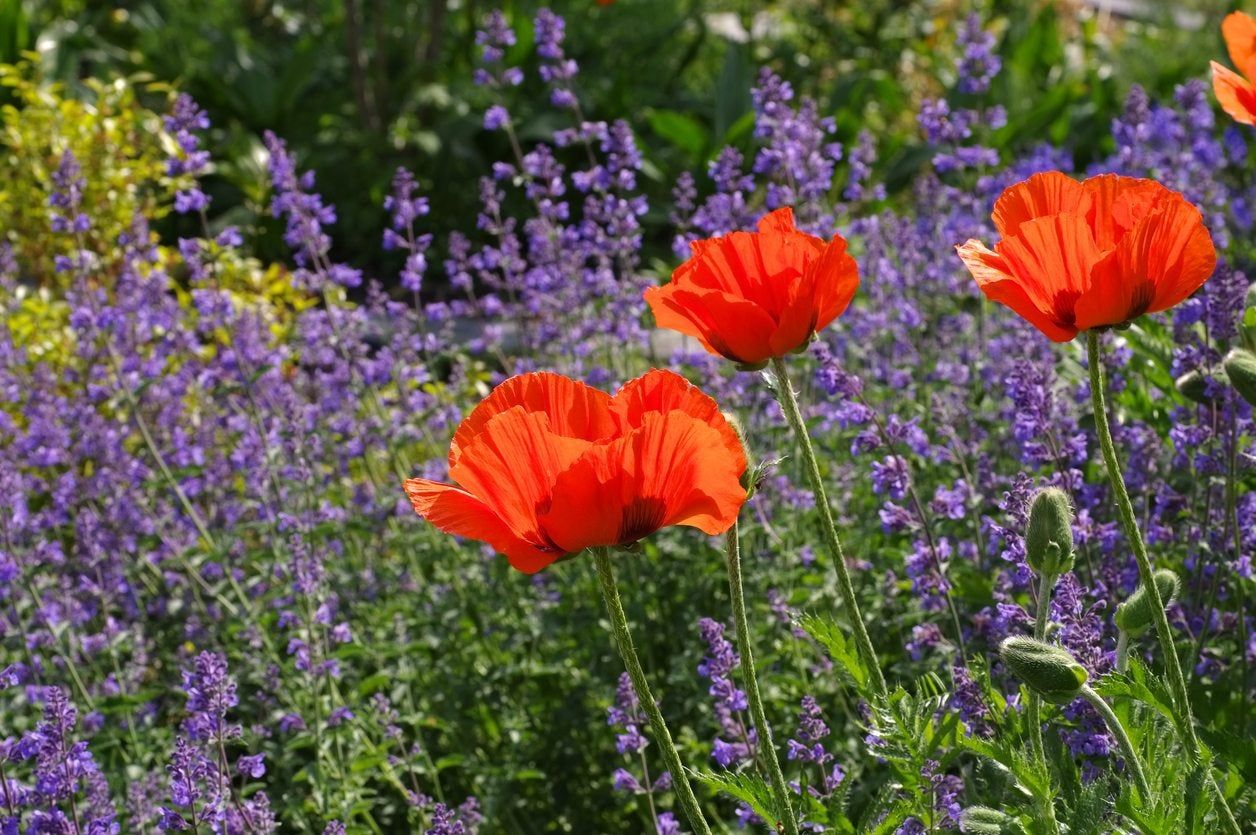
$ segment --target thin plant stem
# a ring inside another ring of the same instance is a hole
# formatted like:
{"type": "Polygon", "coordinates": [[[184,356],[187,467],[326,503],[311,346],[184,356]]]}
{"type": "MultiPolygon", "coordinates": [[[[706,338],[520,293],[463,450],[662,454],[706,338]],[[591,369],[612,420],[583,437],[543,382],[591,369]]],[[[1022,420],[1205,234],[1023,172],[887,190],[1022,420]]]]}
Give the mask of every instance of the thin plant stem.
{"type": "Polygon", "coordinates": [[[1118,640],[1115,652],[1115,671],[1121,674],[1125,674],[1128,670],[1129,654],[1129,634],[1122,629],[1118,636],[1118,640]]]}
{"type": "Polygon", "coordinates": [[[1112,708],[1088,684],[1081,687],[1081,696],[1100,714],[1108,729],[1116,739],[1126,760],[1128,768],[1133,776],[1139,794],[1144,803],[1149,803],[1152,796],[1141,760],[1128,735],[1112,708]]]}
{"type": "Polygon", "coordinates": [[[636,652],[620,597],[608,548],[598,547],[592,549],[598,577],[616,645],[631,679],[642,708],[649,720],[654,737],[673,780],[673,784],[678,801],[692,829],[699,835],[711,835],[711,829],[702,812],[663,716],[655,700],[636,652]]]}
{"type": "MultiPolygon", "coordinates": [[[[1144,591],[1150,599],[1155,631],[1160,644],[1171,689],[1179,734],[1196,768],[1207,767],[1200,759],[1201,749],[1195,730],[1188,692],[1162,598],[1153,575],[1153,570],[1125,483],[1109,425],[1104,389],[1104,374],[1099,331],[1092,329],[1087,331],[1088,366],[1095,426],[1123,530],[1135,557],[1144,591]]],[[[1214,795],[1219,815],[1229,831],[1237,835],[1241,832],[1223,795],[1209,771],[1206,779],[1214,795]]]]}
{"type": "Polygon", "coordinates": [[[776,396],[791,427],[803,457],[806,471],[815,497],[815,502],[821,518],[821,526],[838,581],[839,591],[849,619],[860,655],[867,666],[875,697],[882,708],[888,701],[888,688],[863,620],[847,566],[843,549],[837,532],[813,445],[798,404],[785,362],[780,358],[773,358],[772,368],[776,378],[776,396]]]}
{"type": "Polygon", "coordinates": [[[739,539],[739,525],[735,522],[727,534],[726,558],[733,613],[751,718],[758,733],[758,749],[763,752],[770,780],[783,820],[779,823],[786,835],[798,835],[799,829],[789,797],[789,791],[779,762],[772,735],[764,710],[758,682],[744,596],[739,539]]]}
{"type": "MultiPolygon", "coordinates": [[[[1041,698],[1031,691],[1027,706],[1027,721],[1029,725],[1031,747],[1035,757],[1046,768],[1046,758],[1041,725],[1041,698]]],[[[1036,603],[1036,614],[1034,636],[1037,641],[1044,641],[1048,619],[1051,594],[1056,578],[1045,574],[1040,575],[1036,603]]]]}

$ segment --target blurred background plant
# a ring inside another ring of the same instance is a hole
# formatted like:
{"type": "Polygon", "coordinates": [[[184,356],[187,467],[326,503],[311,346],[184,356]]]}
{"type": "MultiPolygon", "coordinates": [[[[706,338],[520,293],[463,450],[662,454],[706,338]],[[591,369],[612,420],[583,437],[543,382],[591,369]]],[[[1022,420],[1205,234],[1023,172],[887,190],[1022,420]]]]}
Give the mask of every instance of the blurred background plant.
{"type": "MultiPolygon", "coordinates": [[[[1227,4],[1218,0],[1114,3],[1073,0],[921,0],[722,2],[715,0],[568,0],[550,5],[566,19],[570,56],[582,67],[581,106],[589,119],[625,118],[634,127],[647,162],[643,185],[651,199],[667,194],[682,171],[700,169],[723,146],[749,150],[752,142],[750,89],[758,66],[769,66],[836,121],[835,139],[850,146],[864,128],[877,134],[879,177],[895,198],[932,158],[914,119],[921,100],[955,88],[951,50],[968,12],[981,12],[1004,70],[994,81],[993,99],[1005,105],[1008,119],[988,142],[1006,158],[1034,143],[1067,139],[1080,167],[1105,156],[1112,150],[1108,128],[1134,77],[1157,99],[1198,72],[1200,56],[1218,54],[1219,38],[1203,21],[1218,19],[1227,4]]],[[[211,115],[215,169],[207,184],[215,225],[239,225],[264,261],[282,255],[277,226],[264,220],[265,164],[262,131],[274,130],[319,174],[322,191],[339,209],[338,257],[374,273],[383,273],[375,232],[382,220],[380,206],[397,164],[409,166],[431,196],[436,237],[467,226],[477,211],[475,181],[492,162],[508,154],[504,137],[482,128],[483,91],[474,87],[475,30],[488,4],[471,0],[300,0],[239,0],[99,2],[92,0],[13,0],[0,11],[0,61],[15,62],[28,49],[35,53],[33,76],[61,84],[71,97],[93,102],[102,96],[100,80],[131,79],[130,89],[149,107],[166,83],[190,94],[211,115]]],[[[532,79],[515,91],[512,110],[517,132],[525,141],[551,134],[556,115],[541,103],[540,82],[532,79]]],[[[648,252],[663,252],[670,238],[665,215],[656,212],[645,219],[648,252]]],[[[516,0],[501,5],[511,23],[529,20],[541,3],[516,0]]],[[[526,34],[509,50],[512,63],[535,65],[535,46],[526,34]]],[[[966,106],[975,94],[954,90],[952,105],[966,106]]],[[[149,138],[136,135],[132,144],[140,161],[149,138]]],[[[19,88],[9,102],[31,104],[19,88]]]]}

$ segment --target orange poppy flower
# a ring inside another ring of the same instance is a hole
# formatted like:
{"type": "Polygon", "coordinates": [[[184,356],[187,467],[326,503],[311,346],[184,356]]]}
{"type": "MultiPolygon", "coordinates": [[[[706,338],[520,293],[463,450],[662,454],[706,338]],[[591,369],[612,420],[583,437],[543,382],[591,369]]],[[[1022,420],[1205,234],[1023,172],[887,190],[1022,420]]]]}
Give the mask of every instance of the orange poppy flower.
{"type": "Polygon", "coordinates": [[[1227,15],[1222,24],[1222,31],[1231,60],[1237,69],[1237,73],[1215,61],[1211,62],[1214,92],[1225,112],[1238,122],[1249,125],[1256,124],[1256,22],[1251,16],[1237,11],[1227,15]]]}
{"type": "Polygon", "coordinates": [[[995,203],[992,218],[1002,237],[993,250],[973,239],[956,249],[985,296],[1012,309],[1055,342],[1067,342],[1086,329],[1123,325],[1145,313],[1168,310],[1191,295],[1213,274],[1216,251],[1199,211],[1181,195],[1153,181],[1108,174],[1078,182],[1058,171],[1038,174],[1005,190],[995,203]]]}
{"type": "Polygon", "coordinates": [[[659,326],[695,337],[707,351],[745,365],[756,366],[805,346],[812,336],[844,312],[859,286],[858,270],[843,238],[837,235],[829,242],[795,229],[792,209],[781,208],[760,219],[757,233],[739,232],[691,243],[692,257],[673,272],[671,283],[644,291],[659,326]]]}
{"type": "Polygon", "coordinates": [[[613,396],[555,373],[533,373],[512,377],[501,384],[464,419],[452,439],[449,455],[450,484],[417,478],[405,481],[405,490],[418,514],[444,532],[485,542],[507,557],[512,567],[531,574],[557,560],[592,546],[627,546],[664,527],[684,524],[714,535],[731,527],[747,495],[739,480],[747,465],[740,439],[712,399],[674,372],[654,370],[626,384],[613,396]]]}

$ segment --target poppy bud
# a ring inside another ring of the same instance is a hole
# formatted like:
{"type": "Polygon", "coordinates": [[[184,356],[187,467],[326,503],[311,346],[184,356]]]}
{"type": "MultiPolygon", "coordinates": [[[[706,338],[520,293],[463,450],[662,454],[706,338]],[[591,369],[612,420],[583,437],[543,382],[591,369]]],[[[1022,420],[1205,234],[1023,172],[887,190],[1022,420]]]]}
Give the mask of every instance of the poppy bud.
{"type": "Polygon", "coordinates": [[[1228,353],[1224,360],[1224,366],[1231,384],[1236,390],[1248,403],[1256,405],[1256,354],[1241,348],[1235,348],[1228,353]]]}
{"type": "Polygon", "coordinates": [[[1209,404],[1213,399],[1207,395],[1207,377],[1202,369],[1195,369],[1182,375],[1175,380],[1175,388],[1188,399],[1201,404],[1209,404]]]}
{"type": "Polygon", "coordinates": [[[1014,674],[1029,687],[1031,691],[1048,701],[1058,704],[1067,704],[1077,697],[1088,678],[1088,672],[1066,649],[1026,637],[1009,637],[1000,646],[1000,655],[1014,674]]]}
{"type": "Polygon", "coordinates": [[[983,806],[975,806],[964,809],[960,816],[959,827],[961,832],[976,835],[1012,835],[1016,833],[1023,833],[1023,829],[1015,818],[999,810],[983,806]]]}
{"type": "MultiPolygon", "coordinates": [[[[1153,623],[1153,603],[1144,585],[1140,584],[1131,596],[1117,607],[1114,619],[1119,629],[1131,636],[1137,636],[1147,631],[1153,623]]],[[[1178,577],[1173,571],[1166,569],[1156,570],[1153,576],[1162,601],[1166,606],[1178,593],[1178,577]]]]}
{"type": "Polygon", "coordinates": [[[1031,568],[1040,575],[1057,576],[1071,570],[1073,563],[1073,536],[1071,526],[1073,516],[1067,494],[1058,488],[1048,487],[1039,492],[1032,502],[1025,542],[1027,560],[1031,568]]]}
{"type": "Polygon", "coordinates": [[[1243,315],[1239,323],[1240,334],[1244,343],[1248,349],[1256,350],[1256,284],[1248,288],[1246,295],[1243,315]]]}

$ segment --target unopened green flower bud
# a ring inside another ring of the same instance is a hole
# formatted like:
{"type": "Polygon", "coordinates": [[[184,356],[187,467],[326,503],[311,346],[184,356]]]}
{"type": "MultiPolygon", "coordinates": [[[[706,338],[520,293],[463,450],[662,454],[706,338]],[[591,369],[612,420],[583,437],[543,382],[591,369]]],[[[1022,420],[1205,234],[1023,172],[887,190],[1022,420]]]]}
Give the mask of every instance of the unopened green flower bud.
{"type": "Polygon", "coordinates": [[[1026,637],[1009,637],[1000,646],[1000,655],[1011,671],[1035,693],[1047,701],[1059,704],[1066,704],[1076,698],[1088,678],[1088,672],[1066,649],[1026,637]]]}
{"type": "Polygon", "coordinates": [[[976,835],[1018,835],[1024,831],[1018,821],[1013,817],[999,810],[983,806],[974,806],[963,810],[960,817],[959,826],[961,832],[976,835]]]}
{"type": "Polygon", "coordinates": [[[1178,377],[1175,381],[1175,387],[1183,396],[1197,403],[1204,404],[1210,403],[1212,399],[1207,395],[1207,377],[1201,369],[1195,369],[1178,377]]]}
{"type": "MultiPolygon", "coordinates": [[[[1115,621],[1118,628],[1132,637],[1140,635],[1148,630],[1154,622],[1154,604],[1146,587],[1141,583],[1131,596],[1116,608],[1115,621]]],[[[1178,577],[1173,571],[1166,569],[1156,570],[1153,576],[1163,604],[1167,605],[1177,595],[1179,584],[1178,577]]]]}
{"type": "Polygon", "coordinates": [[[1026,555],[1030,567],[1040,575],[1057,576],[1071,570],[1074,559],[1072,525],[1073,515],[1067,494],[1058,488],[1048,487],[1039,492],[1033,500],[1030,511],[1029,523],[1025,539],[1026,555]]]}
{"type": "Polygon", "coordinates": [[[1256,405],[1256,354],[1245,349],[1235,348],[1228,353],[1224,360],[1224,367],[1230,383],[1235,389],[1248,403],[1256,405]]]}

